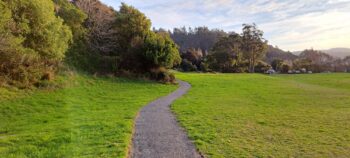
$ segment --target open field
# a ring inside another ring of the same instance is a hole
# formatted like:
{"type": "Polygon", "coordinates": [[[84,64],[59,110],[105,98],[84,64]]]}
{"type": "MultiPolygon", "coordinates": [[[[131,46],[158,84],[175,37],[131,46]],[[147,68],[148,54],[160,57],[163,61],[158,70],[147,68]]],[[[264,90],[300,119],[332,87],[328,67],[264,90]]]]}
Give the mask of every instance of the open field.
{"type": "Polygon", "coordinates": [[[350,74],[323,74],[301,75],[275,75],[271,76],[256,74],[190,74],[178,73],[177,77],[192,84],[192,88],[188,94],[176,101],[172,107],[182,125],[187,129],[190,138],[194,140],[197,147],[200,151],[209,157],[350,157],[350,74]]]}
{"type": "Polygon", "coordinates": [[[69,79],[70,86],[56,91],[38,91],[25,95],[20,95],[16,100],[16,93],[2,89],[0,107],[0,157],[124,157],[128,146],[131,140],[132,129],[134,119],[139,109],[144,105],[158,97],[163,96],[176,89],[176,86],[164,85],[151,82],[125,79],[93,78],[89,76],[78,76],[69,79]]]}

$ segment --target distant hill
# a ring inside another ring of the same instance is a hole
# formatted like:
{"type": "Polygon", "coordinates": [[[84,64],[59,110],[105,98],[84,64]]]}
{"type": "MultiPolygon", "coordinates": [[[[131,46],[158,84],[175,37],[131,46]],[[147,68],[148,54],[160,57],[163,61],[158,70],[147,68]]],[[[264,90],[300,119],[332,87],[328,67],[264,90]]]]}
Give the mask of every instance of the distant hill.
{"type": "Polygon", "coordinates": [[[322,51],[334,57],[345,58],[343,57],[350,56],[350,48],[331,48],[333,49],[323,50],[322,51]]]}
{"type": "Polygon", "coordinates": [[[266,62],[270,63],[275,59],[280,59],[284,60],[291,61],[297,58],[297,55],[294,54],[290,52],[285,51],[277,47],[275,47],[270,45],[269,44],[268,49],[265,60],[266,62]]]}
{"type": "MultiPolygon", "coordinates": [[[[332,49],[325,50],[321,50],[321,51],[330,55],[334,57],[341,58],[343,58],[347,56],[350,56],[350,48],[330,48],[332,49]]],[[[293,54],[298,55],[303,51],[294,51],[293,54]]]]}

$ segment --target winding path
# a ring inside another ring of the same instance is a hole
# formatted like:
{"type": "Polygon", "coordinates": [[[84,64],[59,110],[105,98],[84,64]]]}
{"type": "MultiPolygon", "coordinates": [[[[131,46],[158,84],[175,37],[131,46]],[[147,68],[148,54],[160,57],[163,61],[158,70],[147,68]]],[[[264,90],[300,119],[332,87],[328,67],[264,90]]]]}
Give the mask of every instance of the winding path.
{"type": "Polygon", "coordinates": [[[175,91],[167,96],[158,99],[149,104],[143,108],[140,112],[135,124],[135,131],[133,137],[132,145],[132,149],[130,155],[131,158],[200,158],[201,156],[197,152],[194,146],[187,136],[183,129],[179,126],[177,121],[175,117],[172,113],[170,109],[170,104],[176,99],[180,97],[186,93],[192,86],[186,82],[180,81],[179,82],[180,87],[175,91]]]}

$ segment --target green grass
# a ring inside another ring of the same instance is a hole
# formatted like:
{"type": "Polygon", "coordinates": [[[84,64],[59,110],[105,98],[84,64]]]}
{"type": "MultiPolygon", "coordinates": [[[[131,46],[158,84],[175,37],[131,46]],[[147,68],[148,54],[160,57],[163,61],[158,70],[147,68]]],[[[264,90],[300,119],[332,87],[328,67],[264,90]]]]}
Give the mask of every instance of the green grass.
{"type": "Polygon", "coordinates": [[[53,91],[46,91],[40,90],[18,97],[14,97],[18,92],[13,92],[2,89],[0,95],[0,157],[61,157],[125,157],[131,138],[134,118],[141,107],[151,101],[176,89],[176,86],[166,85],[145,81],[122,79],[94,78],[87,76],[80,75],[69,79],[70,86],[65,88],[53,91]]]}
{"type": "Polygon", "coordinates": [[[180,122],[186,129],[197,147],[203,154],[209,157],[350,157],[350,74],[323,74],[301,75],[277,75],[271,76],[256,74],[190,74],[178,73],[177,77],[192,84],[192,88],[188,94],[176,101],[172,107],[180,122]]]}

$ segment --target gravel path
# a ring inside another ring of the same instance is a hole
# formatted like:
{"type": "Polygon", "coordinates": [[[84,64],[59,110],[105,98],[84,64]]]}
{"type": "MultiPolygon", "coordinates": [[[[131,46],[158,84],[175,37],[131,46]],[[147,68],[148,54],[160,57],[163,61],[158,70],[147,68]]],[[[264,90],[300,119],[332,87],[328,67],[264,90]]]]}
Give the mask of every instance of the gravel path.
{"type": "Polygon", "coordinates": [[[133,158],[198,158],[202,157],[196,151],[195,147],[189,139],[184,131],[179,125],[175,117],[172,113],[170,109],[170,104],[176,99],[180,97],[186,93],[192,86],[186,82],[180,81],[179,82],[180,87],[174,92],[165,97],[160,98],[154,101],[146,106],[140,111],[139,116],[136,120],[135,127],[135,131],[133,137],[133,143],[131,152],[130,157],[133,158]]]}

